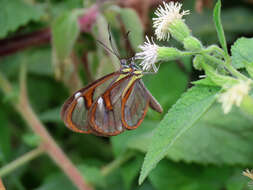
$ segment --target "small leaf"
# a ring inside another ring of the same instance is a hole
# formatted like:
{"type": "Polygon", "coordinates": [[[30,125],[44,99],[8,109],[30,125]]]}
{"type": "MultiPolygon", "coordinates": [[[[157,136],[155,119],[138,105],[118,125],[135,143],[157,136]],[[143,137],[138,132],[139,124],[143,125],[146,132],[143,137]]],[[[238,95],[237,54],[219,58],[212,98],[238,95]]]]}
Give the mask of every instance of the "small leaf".
{"type": "Polygon", "coordinates": [[[218,72],[213,69],[215,68],[213,68],[207,64],[202,64],[202,68],[204,69],[206,74],[210,79],[212,82],[219,86],[228,86],[228,87],[232,86],[236,84],[238,84],[238,80],[234,78],[227,76],[219,74],[218,72]]]}
{"type": "Polygon", "coordinates": [[[224,31],[221,23],[220,13],[221,11],[221,2],[222,1],[218,0],[215,6],[213,16],[214,21],[216,29],[220,43],[226,54],[228,57],[228,52],[226,42],[224,31]]]}
{"type": "Polygon", "coordinates": [[[74,45],[75,41],[76,41],[80,31],[80,28],[78,22],[78,16],[80,15],[80,11],[79,10],[75,10],[70,12],[66,12],[56,19],[52,27],[53,43],[54,49],[55,47],[56,54],[59,60],[62,61],[69,56],[74,45]]]}
{"type": "Polygon", "coordinates": [[[251,77],[253,77],[253,56],[252,52],[253,46],[253,38],[247,38],[241,37],[243,38],[239,38],[234,44],[231,49],[232,53],[232,64],[237,68],[242,68],[245,66],[247,70],[251,77]]]}
{"type": "Polygon", "coordinates": [[[214,86],[218,86],[208,77],[206,77],[206,78],[191,82],[191,83],[195,85],[199,85],[214,86]]]}
{"type": "Polygon", "coordinates": [[[202,86],[195,86],[186,92],[177,102],[170,110],[161,122],[158,128],[156,128],[154,136],[152,138],[150,146],[145,158],[142,168],[141,173],[139,180],[139,184],[141,184],[147,176],[148,174],[156,165],[163,157],[165,157],[169,149],[186,130],[193,126],[198,119],[206,112],[215,101],[216,97],[214,96],[219,92],[219,88],[202,86]]]}
{"type": "Polygon", "coordinates": [[[43,14],[43,10],[41,7],[37,6],[32,6],[28,4],[21,0],[1,0],[0,3],[0,39],[5,37],[10,32],[12,32],[16,31],[19,27],[26,25],[29,21],[38,21],[43,14]]]}

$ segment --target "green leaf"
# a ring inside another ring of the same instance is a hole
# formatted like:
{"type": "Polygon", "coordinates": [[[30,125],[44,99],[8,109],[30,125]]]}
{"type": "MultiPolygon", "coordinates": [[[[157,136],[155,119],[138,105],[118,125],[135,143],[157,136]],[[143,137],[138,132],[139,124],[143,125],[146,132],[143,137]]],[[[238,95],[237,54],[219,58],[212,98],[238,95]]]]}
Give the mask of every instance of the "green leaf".
{"type": "MultiPolygon", "coordinates": [[[[143,78],[143,80],[146,86],[152,94],[158,101],[162,106],[164,110],[168,110],[177,100],[180,96],[185,90],[187,88],[188,78],[187,74],[183,72],[175,62],[164,62],[161,66],[159,72],[155,75],[148,75],[143,78]]],[[[154,118],[154,114],[156,114],[155,112],[151,112],[147,115],[154,118]]],[[[160,118],[161,114],[157,114],[160,118]]]]}
{"type": "Polygon", "coordinates": [[[251,77],[253,77],[253,56],[252,52],[253,46],[253,38],[249,38],[241,37],[243,38],[239,38],[233,45],[231,49],[232,55],[232,63],[235,68],[242,68],[246,67],[247,70],[251,77]]]}
{"type": "Polygon", "coordinates": [[[216,29],[220,43],[225,52],[227,56],[229,55],[228,52],[226,42],[224,31],[221,23],[220,13],[221,11],[221,2],[222,1],[218,0],[215,6],[213,16],[214,21],[216,29]]]}
{"type": "Polygon", "coordinates": [[[2,110],[0,110],[0,143],[0,162],[6,162],[9,158],[11,151],[11,145],[10,130],[8,122],[6,113],[2,110]]]}
{"type": "Polygon", "coordinates": [[[42,120],[40,121],[47,122],[62,122],[61,118],[60,117],[60,113],[61,107],[55,107],[57,108],[50,109],[40,114],[39,117],[42,120]]]}
{"type": "Polygon", "coordinates": [[[130,190],[133,182],[134,180],[137,176],[141,167],[141,165],[143,160],[143,156],[141,156],[137,155],[134,159],[129,161],[122,166],[121,168],[121,172],[123,179],[125,187],[126,190],[130,190]]]}
{"type": "Polygon", "coordinates": [[[104,176],[102,176],[102,175],[99,168],[88,166],[83,164],[78,167],[88,183],[90,183],[98,187],[105,187],[106,183],[104,176]]]}
{"type": "MultiPolygon", "coordinates": [[[[209,166],[207,167],[190,164],[177,163],[173,163],[166,160],[162,160],[158,165],[155,170],[150,173],[149,179],[154,186],[158,190],[169,190],[173,189],[180,190],[216,190],[225,189],[225,183],[231,181],[232,176],[235,175],[241,174],[240,170],[234,168],[230,168],[225,166],[221,167],[209,166]]],[[[246,185],[245,181],[241,178],[236,181],[234,181],[233,185],[238,186],[246,185]]],[[[244,188],[233,188],[238,190],[242,190],[244,188]]]]}
{"type": "Polygon", "coordinates": [[[39,146],[40,142],[40,137],[37,135],[33,133],[27,133],[23,135],[22,138],[23,140],[28,146],[35,147],[39,146]]]}
{"type": "Polygon", "coordinates": [[[143,27],[139,17],[136,12],[132,9],[128,8],[123,8],[125,9],[120,9],[119,12],[120,15],[127,31],[130,31],[130,33],[128,37],[132,46],[134,50],[134,51],[138,51],[138,46],[143,43],[143,34],[144,36],[143,27]]]}
{"type": "Polygon", "coordinates": [[[195,86],[186,92],[177,102],[170,110],[161,122],[159,126],[155,131],[155,133],[152,138],[150,146],[145,158],[142,168],[141,173],[139,180],[139,184],[141,184],[147,176],[148,174],[156,165],[167,153],[170,148],[186,130],[192,127],[195,123],[210,107],[214,102],[216,98],[215,95],[218,93],[219,89],[214,87],[199,86],[195,86]]]}
{"type": "MultiPolygon", "coordinates": [[[[220,104],[216,104],[186,133],[180,136],[178,139],[167,152],[166,157],[177,162],[181,161],[198,163],[202,164],[231,165],[238,164],[246,166],[252,165],[253,151],[251,148],[253,144],[251,140],[253,137],[252,120],[236,109],[232,109],[230,113],[224,116],[222,109],[220,108],[220,104]],[[218,145],[222,144],[222,146],[218,145]]],[[[121,150],[132,149],[147,152],[149,146],[153,143],[149,141],[155,130],[156,123],[148,121],[144,121],[144,124],[137,129],[135,133],[129,132],[121,136],[122,141],[117,140],[120,143],[125,145],[121,147],[118,145],[117,151],[121,150]]]]}
{"type": "Polygon", "coordinates": [[[191,82],[191,83],[195,85],[199,85],[214,86],[218,86],[209,78],[211,77],[206,77],[206,78],[191,82]]]}
{"type": "Polygon", "coordinates": [[[68,57],[71,52],[72,49],[76,40],[77,40],[80,30],[80,28],[78,22],[78,16],[80,15],[80,11],[78,10],[73,10],[75,11],[66,12],[60,16],[56,19],[52,26],[53,43],[54,49],[55,47],[56,54],[59,60],[61,61],[68,57]]]}
{"type": "Polygon", "coordinates": [[[252,148],[253,144],[251,140],[253,138],[252,121],[243,114],[236,109],[232,109],[231,113],[224,115],[219,103],[211,108],[200,121],[195,124],[193,128],[186,133],[183,134],[169,151],[167,155],[171,160],[177,161],[182,160],[186,162],[193,162],[205,164],[213,164],[220,165],[224,164],[229,165],[233,165],[238,164],[246,166],[249,165],[253,165],[252,161],[253,159],[253,152],[252,148]]]}
{"type": "Polygon", "coordinates": [[[229,76],[223,75],[217,72],[219,71],[215,70],[213,70],[215,69],[207,64],[202,64],[202,68],[204,69],[206,74],[210,79],[212,82],[219,86],[226,86],[230,87],[236,84],[238,84],[238,80],[229,76]]]}
{"type": "Polygon", "coordinates": [[[39,188],[36,188],[36,190],[54,190],[59,188],[59,186],[61,190],[76,190],[76,189],[72,183],[70,182],[68,178],[61,173],[56,173],[58,174],[50,174],[39,188]]]}
{"type": "Polygon", "coordinates": [[[17,30],[18,28],[27,24],[28,22],[33,21],[38,21],[43,14],[43,10],[41,7],[37,6],[32,6],[26,3],[22,0],[1,0],[0,3],[0,39],[6,37],[9,32],[13,32],[17,30]]]}

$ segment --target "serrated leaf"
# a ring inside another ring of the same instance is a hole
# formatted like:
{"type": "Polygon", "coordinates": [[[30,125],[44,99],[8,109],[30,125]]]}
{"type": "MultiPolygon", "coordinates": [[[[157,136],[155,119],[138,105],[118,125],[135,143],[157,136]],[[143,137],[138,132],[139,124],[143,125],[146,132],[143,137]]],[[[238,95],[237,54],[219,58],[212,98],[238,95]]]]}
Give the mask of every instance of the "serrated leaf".
{"type": "Polygon", "coordinates": [[[161,122],[159,126],[155,131],[155,133],[152,138],[150,146],[145,158],[142,168],[141,173],[139,180],[139,184],[141,184],[150,172],[163,157],[165,157],[169,149],[187,129],[191,128],[195,123],[210,107],[214,102],[216,98],[215,95],[218,93],[219,89],[214,87],[199,86],[195,86],[186,92],[169,111],[161,122]]]}
{"type": "Polygon", "coordinates": [[[232,55],[232,63],[235,68],[242,68],[246,67],[247,70],[251,77],[253,77],[253,56],[252,52],[253,46],[253,38],[247,38],[241,37],[243,38],[239,38],[234,44],[231,49],[232,55]]]}
{"type": "Polygon", "coordinates": [[[53,43],[54,49],[55,47],[56,54],[59,60],[62,61],[69,56],[74,45],[75,41],[76,41],[80,31],[80,28],[78,22],[78,16],[80,15],[80,11],[78,10],[73,10],[75,11],[66,12],[60,16],[56,19],[52,26],[53,43]]]}
{"type": "Polygon", "coordinates": [[[132,46],[135,51],[138,51],[138,46],[143,43],[143,36],[144,32],[143,31],[143,27],[139,17],[136,12],[132,9],[129,8],[119,9],[119,13],[121,17],[127,31],[130,31],[130,33],[128,37],[132,46]]]}
{"type": "Polygon", "coordinates": [[[20,26],[24,26],[26,24],[30,21],[38,21],[43,14],[43,10],[41,7],[37,6],[32,6],[28,4],[21,0],[1,0],[0,3],[0,39],[6,37],[9,32],[13,32],[17,30],[20,26]]]}
{"type": "Polygon", "coordinates": [[[221,9],[221,2],[222,1],[218,0],[215,6],[213,16],[214,21],[216,29],[220,43],[226,54],[228,57],[228,52],[226,42],[224,31],[221,23],[221,19],[220,15],[221,9]]]}
{"type": "Polygon", "coordinates": [[[252,121],[245,116],[237,110],[233,108],[230,113],[225,116],[219,104],[216,104],[213,108],[209,110],[201,120],[195,124],[193,128],[187,133],[183,134],[170,150],[168,153],[168,157],[176,161],[183,160],[187,162],[195,162],[205,164],[215,164],[219,165],[224,164],[231,165],[238,164],[247,166],[248,165],[252,165],[253,154],[253,150],[250,148],[253,144],[251,140],[249,140],[253,138],[252,121]]]}
{"type": "MultiPolygon", "coordinates": [[[[193,162],[201,164],[231,165],[238,164],[246,166],[252,165],[253,151],[251,148],[253,144],[251,140],[253,136],[252,120],[236,109],[232,109],[230,113],[224,116],[222,109],[220,108],[220,104],[215,104],[187,133],[184,133],[174,144],[165,156],[175,161],[193,162]],[[222,146],[218,145],[222,144],[222,146]]],[[[150,139],[153,133],[153,129],[156,124],[150,125],[146,122],[144,127],[136,130],[137,134],[129,134],[127,139],[125,135],[122,141],[127,142],[124,149],[128,148],[141,151],[146,152],[151,143],[150,139]]]]}

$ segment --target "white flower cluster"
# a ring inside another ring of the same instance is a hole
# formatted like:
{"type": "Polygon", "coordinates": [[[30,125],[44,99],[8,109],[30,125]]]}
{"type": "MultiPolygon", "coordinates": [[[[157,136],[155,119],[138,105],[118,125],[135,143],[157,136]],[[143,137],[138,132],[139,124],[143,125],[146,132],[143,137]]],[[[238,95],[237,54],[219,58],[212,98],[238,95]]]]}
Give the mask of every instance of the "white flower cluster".
{"type": "Polygon", "coordinates": [[[180,14],[180,11],[182,6],[183,5],[177,2],[175,4],[173,1],[168,4],[167,5],[164,1],[162,7],[161,4],[155,12],[155,16],[156,14],[157,18],[153,18],[154,24],[153,22],[153,26],[155,29],[155,34],[158,40],[165,40],[170,38],[170,34],[169,27],[175,20],[180,19],[185,15],[187,15],[190,13],[189,10],[184,11],[184,9],[180,14]]]}
{"type": "Polygon", "coordinates": [[[231,109],[234,104],[239,107],[243,99],[246,95],[248,95],[250,88],[250,82],[247,82],[241,81],[239,84],[235,85],[227,90],[227,91],[221,94],[218,99],[218,102],[222,103],[222,107],[225,114],[229,113],[231,109]]]}
{"type": "MultiPolygon", "coordinates": [[[[169,27],[175,20],[182,19],[183,16],[189,14],[189,11],[182,11],[180,14],[180,10],[182,6],[182,4],[176,2],[176,3],[172,1],[168,4],[164,2],[163,3],[163,7],[161,4],[155,12],[156,17],[158,18],[153,18],[154,24],[153,22],[153,26],[155,29],[155,34],[157,39],[160,40],[164,40],[169,39],[170,35],[169,27]]],[[[143,70],[150,70],[152,67],[155,72],[158,70],[155,64],[157,61],[158,52],[157,51],[159,47],[155,43],[151,37],[151,41],[146,35],[146,42],[144,42],[144,45],[140,45],[139,48],[143,51],[136,54],[136,59],[138,59],[142,60],[140,64],[142,66],[143,70]]]]}

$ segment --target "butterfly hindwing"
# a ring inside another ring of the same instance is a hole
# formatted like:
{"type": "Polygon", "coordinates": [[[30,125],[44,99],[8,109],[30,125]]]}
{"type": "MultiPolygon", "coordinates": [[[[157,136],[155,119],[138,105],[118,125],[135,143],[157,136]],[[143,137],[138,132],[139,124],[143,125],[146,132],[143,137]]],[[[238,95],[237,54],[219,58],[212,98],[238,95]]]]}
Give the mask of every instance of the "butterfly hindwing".
{"type": "Polygon", "coordinates": [[[156,100],[145,86],[142,80],[140,80],[139,83],[140,84],[142,88],[150,99],[150,103],[149,105],[153,110],[159,112],[157,113],[162,113],[163,111],[162,107],[157,100],[156,100]]]}
{"type": "Polygon", "coordinates": [[[117,135],[121,133],[125,130],[122,124],[121,119],[121,98],[123,92],[126,88],[132,76],[128,75],[126,75],[126,76],[112,84],[109,89],[108,89],[99,97],[97,99],[92,106],[89,112],[89,121],[92,128],[93,129],[104,136],[112,136],[117,135]]]}
{"type": "Polygon", "coordinates": [[[116,80],[120,74],[119,72],[115,72],[107,75],[97,80],[91,84],[84,88],[79,90],[72,95],[69,99],[67,99],[62,108],[61,112],[61,116],[63,120],[67,127],[76,132],[83,133],[93,133],[93,130],[91,128],[87,118],[88,112],[90,108],[93,104],[94,100],[96,100],[99,95],[104,92],[106,88],[116,80]]]}
{"type": "Polygon", "coordinates": [[[137,79],[129,88],[122,99],[122,103],[121,112],[122,122],[125,128],[129,129],[130,130],[137,128],[142,122],[147,112],[149,106],[150,100],[150,98],[146,92],[141,84],[141,79],[137,79]]]}

